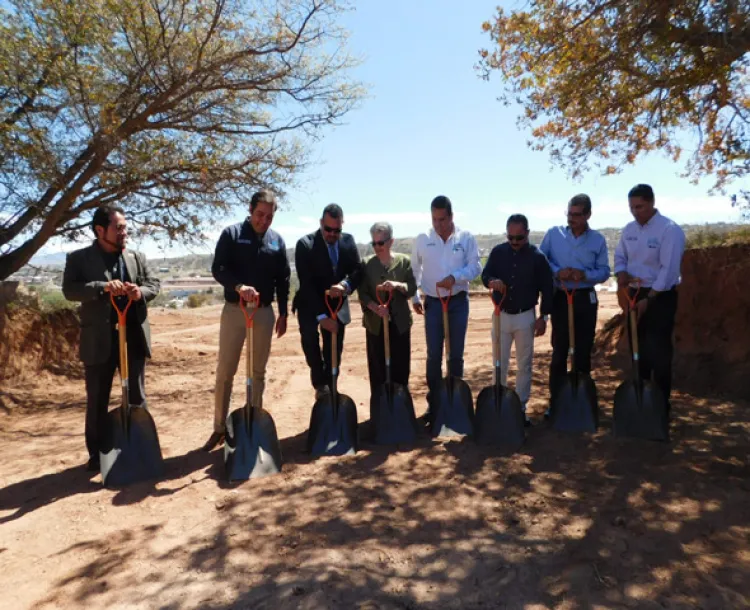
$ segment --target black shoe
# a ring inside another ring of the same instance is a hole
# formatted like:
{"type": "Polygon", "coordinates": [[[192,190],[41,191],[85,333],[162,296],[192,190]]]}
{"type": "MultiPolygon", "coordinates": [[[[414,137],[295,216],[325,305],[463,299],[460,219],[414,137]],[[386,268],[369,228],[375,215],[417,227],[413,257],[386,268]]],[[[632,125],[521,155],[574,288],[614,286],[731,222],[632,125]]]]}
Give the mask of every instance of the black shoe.
{"type": "Polygon", "coordinates": [[[87,472],[96,472],[100,471],[100,462],[99,458],[90,458],[87,463],[86,468],[87,472]]]}
{"type": "Polygon", "coordinates": [[[208,452],[212,451],[217,446],[223,445],[225,438],[224,433],[214,432],[209,438],[206,442],[202,448],[203,451],[208,452]]]}

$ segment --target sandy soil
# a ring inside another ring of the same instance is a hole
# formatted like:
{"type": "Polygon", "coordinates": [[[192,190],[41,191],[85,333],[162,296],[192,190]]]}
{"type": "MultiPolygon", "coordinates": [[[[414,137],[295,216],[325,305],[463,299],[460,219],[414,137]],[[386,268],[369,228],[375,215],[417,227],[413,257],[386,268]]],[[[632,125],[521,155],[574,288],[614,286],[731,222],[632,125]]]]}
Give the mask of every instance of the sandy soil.
{"type": "MultiPolygon", "coordinates": [[[[356,456],[312,460],[301,450],[313,400],[296,324],[273,346],[266,400],[282,438],[285,466],[282,474],[233,486],[223,483],[222,452],[207,454],[197,450],[211,432],[212,398],[220,306],[193,310],[152,312],[155,357],[147,370],[147,388],[167,464],[167,478],[117,491],[102,489],[99,475],[88,477],[83,437],[84,381],[45,373],[22,385],[4,387],[0,421],[0,582],[4,608],[251,608],[255,609],[380,608],[750,608],[750,482],[747,455],[750,444],[750,404],[675,393],[673,439],[669,445],[614,440],[610,433],[612,394],[622,375],[598,360],[595,375],[603,408],[602,429],[591,437],[565,436],[552,431],[540,420],[545,407],[550,335],[538,341],[531,412],[539,420],[522,451],[512,456],[493,453],[466,441],[434,441],[425,436],[410,450],[392,451],[366,444],[356,456]]],[[[490,381],[490,303],[472,299],[465,376],[475,394],[490,381]]],[[[358,404],[360,422],[368,417],[368,392],[363,331],[357,317],[347,333],[340,389],[358,404]]],[[[421,319],[415,327],[411,391],[419,414],[424,411],[424,351],[421,319]]],[[[616,311],[611,295],[602,295],[601,323],[616,311]]],[[[242,378],[235,382],[236,406],[242,401],[242,378]]]]}

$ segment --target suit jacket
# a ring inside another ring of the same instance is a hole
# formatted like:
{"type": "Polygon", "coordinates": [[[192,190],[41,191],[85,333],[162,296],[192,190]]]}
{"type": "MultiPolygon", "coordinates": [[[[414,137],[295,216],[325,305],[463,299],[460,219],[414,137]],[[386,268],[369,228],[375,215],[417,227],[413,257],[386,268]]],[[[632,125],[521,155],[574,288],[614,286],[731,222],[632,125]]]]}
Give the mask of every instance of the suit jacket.
{"type": "MultiPolygon", "coordinates": [[[[112,347],[112,316],[116,316],[111,303],[109,293],[104,292],[105,284],[112,279],[110,270],[107,269],[100,247],[94,242],[91,246],[71,252],[67,255],[62,288],[63,294],[68,300],[81,302],[80,312],[81,330],[79,355],[85,365],[102,364],[109,359],[112,347]]],[[[150,327],[147,317],[147,309],[146,302],[153,300],[160,292],[160,281],[151,275],[147,266],[145,256],[137,252],[126,250],[122,254],[131,282],[140,286],[143,298],[132,304],[143,335],[143,343],[147,357],[151,357],[150,342],[150,327]]]]}
{"type": "MultiPolygon", "coordinates": [[[[295,261],[299,282],[299,288],[294,298],[293,310],[297,309],[300,317],[305,316],[313,319],[322,314],[330,315],[325,303],[325,290],[342,281],[349,283],[351,293],[358,288],[363,272],[362,264],[355,240],[350,234],[342,233],[339,240],[339,258],[336,270],[334,270],[327,245],[320,230],[300,238],[296,245],[295,261]]],[[[337,318],[345,325],[351,321],[348,298],[345,299],[337,318]]],[[[335,299],[332,304],[336,304],[335,299]]]]}

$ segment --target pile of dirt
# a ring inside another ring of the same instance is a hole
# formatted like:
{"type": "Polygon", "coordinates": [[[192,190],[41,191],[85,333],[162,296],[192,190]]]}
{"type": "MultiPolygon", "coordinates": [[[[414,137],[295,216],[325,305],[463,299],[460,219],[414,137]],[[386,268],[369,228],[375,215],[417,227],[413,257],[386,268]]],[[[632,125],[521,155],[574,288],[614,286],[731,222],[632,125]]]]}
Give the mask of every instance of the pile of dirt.
{"type": "MultiPolygon", "coordinates": [[[[683,390],[700,395],[713,394],[750,399],[750,284],[750,244],[689,250],[684,255],[675,331],[674,385],[683,390]]],[[[597,336],[596,348],[612,358],[615,366],[628,366],[629,355],[623,315],[619,314],[607,323],[597,336]]]]}
{"type": "Polygon", "coordinates": [[[76,311],[69,309],[62,309],[50,312],[42,311],[33,301],[17,300],[4,305],[0,304],[0,380],[25,380],[33,377],[43,370],[74,377],[82,377],[83,369],[78,357],[79,333],[79,319],[76,311]]]}

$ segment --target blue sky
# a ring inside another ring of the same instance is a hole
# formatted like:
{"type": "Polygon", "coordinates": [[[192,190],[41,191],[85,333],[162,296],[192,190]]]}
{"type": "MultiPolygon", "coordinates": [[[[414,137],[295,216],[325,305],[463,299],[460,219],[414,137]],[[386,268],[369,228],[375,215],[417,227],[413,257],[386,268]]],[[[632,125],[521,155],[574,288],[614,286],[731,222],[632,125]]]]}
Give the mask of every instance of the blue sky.
{"type": "MultiPolygon", "coordinates": [[[[475,233],[503,233],[506,216],[519,211],[526,214],[534,231],[562,223],[566,202],[574,193],[587,192],[593,199],[592,227],[622,226],[630,220],[626,192],[639,181],[653,185],[661,212],[679,222],[692,223],[739,220],[726,196],[708,197],[709,181],[697,186],[678,176],[682,168],[659,155],[650,155],[619,175],[603,177],[593,172],[574,182],[560,169],[551,169],[547,153],[531,151],[526,144],[529,134],[516,128],[517,107],[505,107],[496,100],[503,84],[498,77],[483,82],[474,70],[478,49],[489,44],[489,38],[481,32],[481,23],[493,16],[497,2],[481,0],[461,3],[447,0],[361,0],[342,22],[351,33],[350,52],[364,60],[354,75],[369,86],[369,97],[345,119],[345,124],[328,131],[310,155],[313,163],[287,197],[285,208],[278,213],[273,224],[291,247],[300,236],[317,228],[320,212],[327,203],[336,202],[345,210],[345,229],[362,242],[369,241],[369,226],[377,220],[390,220],[397,236],[412,236],[429,228],[429,204],[434,195],[445,194],[453,200],[456,224],[475,233]]],[[[186,251],[174,247],[163,253],[152,241],[133,244],[151,256],[176,256],[186,251]]],[[[226,224],[242,220],[247,212],[239,211],[227,219],[226,224]]],[[[51,244],[44,252],[59,250],[60,246],[51,244]]],[[[200,251],[212,251],[213,240],[200,251]]]]}

